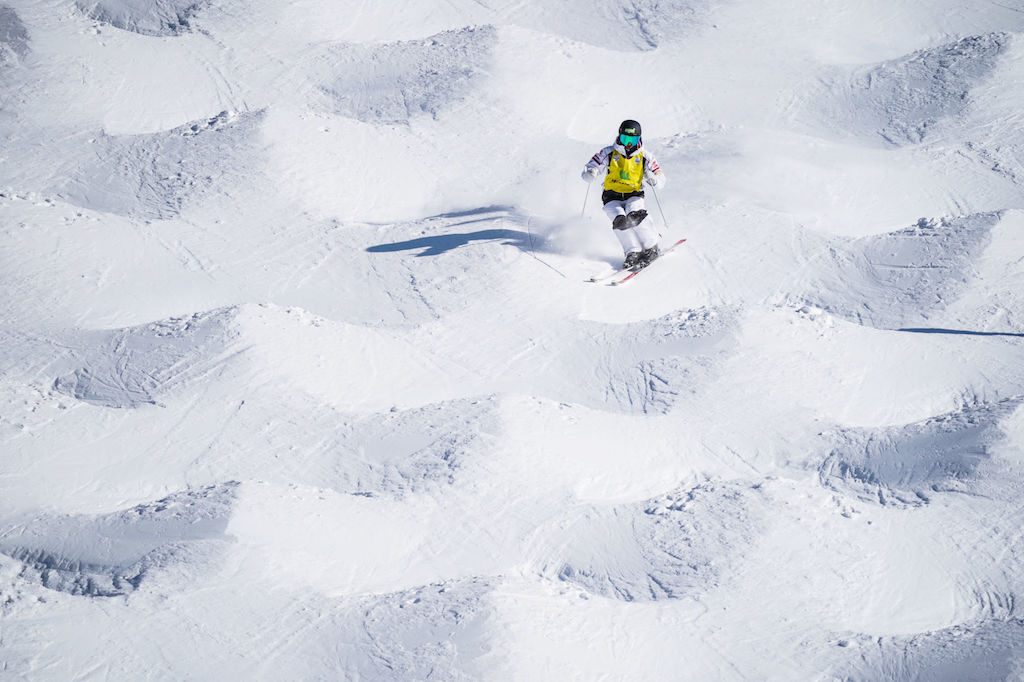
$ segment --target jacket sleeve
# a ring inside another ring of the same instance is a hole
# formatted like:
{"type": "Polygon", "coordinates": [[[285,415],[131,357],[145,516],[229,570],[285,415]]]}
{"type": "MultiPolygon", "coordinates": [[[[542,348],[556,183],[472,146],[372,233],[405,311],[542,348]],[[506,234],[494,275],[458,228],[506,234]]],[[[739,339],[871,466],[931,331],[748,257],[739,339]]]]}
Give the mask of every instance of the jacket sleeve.
{"type": "Polygon", "coordinates": [[[644,176],[647,184],[657,189],[664,187],[666,183],[666,178],[657,161],[653,154],[645,151],[644,162],[644,176]]]}
{"type": "Polygon", "coordinates": [[[596,177],[600,177],[603,171],[605,174],[607,171],[608,160],[612,147],[605,147],[595,154],[586,165],[583,171],[584,174],[590,174],[596,177]]]}

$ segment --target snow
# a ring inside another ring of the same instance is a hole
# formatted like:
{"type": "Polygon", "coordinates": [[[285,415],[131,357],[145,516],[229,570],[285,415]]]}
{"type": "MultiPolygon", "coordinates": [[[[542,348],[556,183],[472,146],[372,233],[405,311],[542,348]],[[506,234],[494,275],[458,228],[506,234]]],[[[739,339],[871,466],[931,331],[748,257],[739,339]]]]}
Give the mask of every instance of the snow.
{"type": "Polygon", "coordinates": [[[241,0],[9,0],[0,6],[0,497],[0,677],[13,679],[678,680],[1024,680],[1024,405],[1024,131],[1024,5],[1016,0],[739,1],[363,2],[241,0]],[[579,170],[625,118],[638,118],[670,181],[647,206],[666,243],[687,238],[675,253],[623,288],[584,282],[621,260],[617,242],[579,170]]]}
{"type": "Polygon", "coordinates": [[[196,2],[192,0],[158,0],[151,2],[140,0],[102,0],[95,2],[81,0],[75,4],[79,10],[91,19],[124,30],[152,36],[176,36],[189,29],[188,19],[206,3],[202,0],[196,2]]]}

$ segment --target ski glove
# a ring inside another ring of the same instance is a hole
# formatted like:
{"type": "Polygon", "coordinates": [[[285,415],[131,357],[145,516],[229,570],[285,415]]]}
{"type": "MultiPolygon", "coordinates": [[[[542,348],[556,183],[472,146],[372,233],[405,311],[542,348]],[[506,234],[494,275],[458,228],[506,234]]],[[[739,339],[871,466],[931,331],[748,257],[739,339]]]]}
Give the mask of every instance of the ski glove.
{"type": "Polygon", "coordinates": [[[646,181],[648,185],[656,189],[659,189],[665,186],[666,182],[664,175],[660,173],[651,174],[646,177],[646,181]]]}
{"type": "Polygon", "coordinates": [[[597,178],[596,173],[592,172],[589,168],[583,171],[581,176],[584,181],[591,183],[597,178]]]}

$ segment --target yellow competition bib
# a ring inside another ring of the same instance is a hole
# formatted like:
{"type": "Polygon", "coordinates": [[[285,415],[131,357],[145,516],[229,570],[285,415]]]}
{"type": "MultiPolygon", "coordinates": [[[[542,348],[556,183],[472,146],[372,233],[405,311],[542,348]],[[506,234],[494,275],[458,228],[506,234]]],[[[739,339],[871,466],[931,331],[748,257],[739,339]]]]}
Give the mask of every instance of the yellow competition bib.
{"type": "Polygon", "coordinates": [[[643,151],[628,159],[616,150],[611,153],[608,172],[604,184],[604,189],[621,193],[637,192],[641,190],[643,177],[643,151]]]}

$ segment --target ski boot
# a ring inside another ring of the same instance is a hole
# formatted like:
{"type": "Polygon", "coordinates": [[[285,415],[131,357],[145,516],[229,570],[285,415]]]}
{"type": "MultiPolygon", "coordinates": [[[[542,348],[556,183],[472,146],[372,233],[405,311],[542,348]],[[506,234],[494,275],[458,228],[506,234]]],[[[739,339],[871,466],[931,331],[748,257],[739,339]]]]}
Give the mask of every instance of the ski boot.
{"type": "Polygon", "coordinates": [[[655,245],[638,253],[638,260],[641,267],[645,267],[648,265],[660,256],[660,251],[659,246],[655,245]]]}

